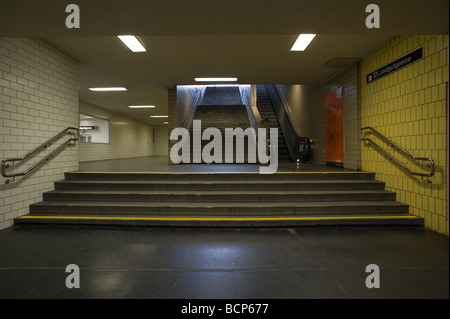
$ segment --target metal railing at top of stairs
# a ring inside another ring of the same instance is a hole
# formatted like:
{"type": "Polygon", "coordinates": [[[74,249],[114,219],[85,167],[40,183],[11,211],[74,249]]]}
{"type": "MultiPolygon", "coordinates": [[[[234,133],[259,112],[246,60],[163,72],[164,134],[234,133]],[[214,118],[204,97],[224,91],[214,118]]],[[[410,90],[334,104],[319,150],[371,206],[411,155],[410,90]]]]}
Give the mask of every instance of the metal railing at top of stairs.
{"type": "MultiPolygon", "coordinates": [[[[246,107],[247,112],[249,116],[250,123],[253,129],[255,129],[256,133],[257,133],[258,128],[262,127],[263,123],[263,120],[257,107],[256,102],[252,104],[252,99],[251,97],[249,98],[246,91],[245,90],[241,85],[239,88],[242,101],[246,107]]],[[[252,86],[250,86],[250,96],[253,94],[252,86]]],[[[256,94],[256,85],[254,88],[255,91],[254,94],[256,94]]]]}
{"type": "Polygon", "coordinates": [[[203,89],[198,89],[194,97],[191,105],[185,119],[184,118],[183,128],[189,129],[192,124],[193,119],[198,105],[203,98],[205,91],[206,87],[201,88],[203,89]]]}
{"type": "MultiPolygon", "coordinates": [[[[435,164],[432,158],[421,157],[417,157],[407,151],[370,126],[365,127],[361,128],[360,133],[360,139],[363,141],[367,141],[374,146],[383,153],[412,175],[421,176],[423,181],[423,177],[432,177],[435,172],[435,164]],[[365,130],[369,130],[374,133],[383,140],[399,151],[411,158],[413,160],[418,161],[422,161],[423,166],[423,161],[428,161],[427,165],[430,171],[429,173],[425,173],[415,172],[402,163],[380,146],[371,139],[366,137],[363,137],[363,133],[365,130]]],[[[429,183],[432,181],[428,178],[426,181],[429,183]]]]}
{"type": "Polygon", "coordinates": [[[45,162],[51,159],[55,155],[69,145],[78,140],[78,135],[79,129],[72,127],[68,127],[44,143],[34,149],[23,156],[19,158],[6,158],[1,161],[1,175],[6,178],[5,184],[7,184],[12,181],[15,181],[15,177],[21,176],[25,176],[32,172],[40,166],[45,162]],[[67,140],[62,144],[50,153],[45,156],[35,164],[26,170],[19,173],[7,174],[6,169],[16,164],[16,162],[20,162],[24,161],[33,155],[46,148],[66,134],[73,134],[74,130],[77,137],[73,137],[67,140]],[[8,164],[12,162],[12,165],[8,164]]]}

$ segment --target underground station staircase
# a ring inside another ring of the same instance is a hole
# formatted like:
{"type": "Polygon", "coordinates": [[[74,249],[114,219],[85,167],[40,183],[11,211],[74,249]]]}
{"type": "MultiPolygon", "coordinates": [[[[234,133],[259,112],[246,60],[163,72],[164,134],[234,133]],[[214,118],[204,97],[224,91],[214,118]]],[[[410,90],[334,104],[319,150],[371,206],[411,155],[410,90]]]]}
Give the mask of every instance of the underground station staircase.
{"type": "MultiPolygon", "coordinates": [[[[239,92],[239,88],[235,87],[228,88],[224,87],[215,88],[207,87],[204,98],[201,104],[197,108],[193,120],[197,120],[201,121],[201,128],[195,130],[201,137],[205,129],[210,128],[215,128],[219,130],[221,134],[221,163],[225,163],[225,143],[226,129],[229,128],[233,129],[240,128],[244,130],[251,126],[246,107],[242,102],[241,97],[239,92]]],[[[235,144],[233,144],[233,156],[229,160],[233,163],[238,163],[236,153],[239,152],[243,157],[243,162],[248,164],[248,144],[246,138],[242,149],[237,150],[235,144]]],[[[200,150],[199,154],[210,141],[206,139],[201,141],[200,150]]],[[[193,155],[194,151],[192,142],[193,138],[191,138],[191,143],[190,147],[191,151],[191,162],[193,162],[193,155]]],[[[189,131],[191,137],[194,137],[194,128],[191,124],[189,131]]]]}
{"type": "Polygon", "coordinates": [[[243,173],[99,173],[67,172],[64,180],[55,183],[55,189],[43,194],[43,201],[30,206],[29,214],[15,219],[15,225],[46,224],[86,225],[195,227],[199,226],[216,227],[274,227],[324,225],[385,225],[389,224],[402,225],[423,225],[423,220],[408,213],[408,206],[396,201],[394,193],[385,190],[385,183],[374,180],[374,173],[356,172],[280,172],[273,174],[243,173]]]}

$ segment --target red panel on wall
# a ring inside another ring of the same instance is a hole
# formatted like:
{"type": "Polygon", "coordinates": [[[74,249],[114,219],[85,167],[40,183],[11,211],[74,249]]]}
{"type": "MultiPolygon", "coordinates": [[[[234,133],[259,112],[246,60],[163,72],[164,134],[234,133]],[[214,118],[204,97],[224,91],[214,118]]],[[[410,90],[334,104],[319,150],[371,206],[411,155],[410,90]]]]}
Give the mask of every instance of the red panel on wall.
{"type": "Polygon", "coordinates": [[[325,147],[326,162],[331,163],[343,163],[343,107],[342,86],[326,96],[325,121],[326,126],[325,147]]]}

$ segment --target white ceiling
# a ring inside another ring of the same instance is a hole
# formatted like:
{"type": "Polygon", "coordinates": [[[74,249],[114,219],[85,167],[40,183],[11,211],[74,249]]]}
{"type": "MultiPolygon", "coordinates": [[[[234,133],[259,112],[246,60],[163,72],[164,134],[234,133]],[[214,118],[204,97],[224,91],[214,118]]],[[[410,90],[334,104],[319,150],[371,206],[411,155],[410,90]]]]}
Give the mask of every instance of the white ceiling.
{"type": "Polygon", "coordinates": [[[20,0],[8,1],[2,0],[0,15],[0,36],[30,36],[42,38],[80,63],[80,99],[112,110],[154,125],[162,124],[163,120],[150,119],[149,114],[167,114],[167,89],[178,85],[195,84],[194,77],[224,76],[238,77],[241,84],[321,84],[342,69],[323,65],[333,58],[348,58],[361,59],[382,46],[395,36],[405,34],[448,33],[448,0],[411,0],[407,1],[377,0],[381,13],[381,28],[376,30],[365,27],[367,1],[355,0],[285,0],[271,1],[163,0],[132,0],[124,1],[102,0],[78,0],[74,2],[80,6],[81,29],[67,29],[64,24],[66,16],[65,8],[67,4],[50,0],[30,1],[20,0]],[[147,49],[147,53],[132,53],[116,38],[118,34],[136,34],[147,49]],[[299,33],[318,33],[306,52],[294,52],[288,51],[299,33]],[[128,88],[128,92],[105,93],[91,92],[87,89],[94,86],[124,86],[128,88]],[[157,108],[148,110],[128,110],[130,104],[155,104],[157,108]]]}

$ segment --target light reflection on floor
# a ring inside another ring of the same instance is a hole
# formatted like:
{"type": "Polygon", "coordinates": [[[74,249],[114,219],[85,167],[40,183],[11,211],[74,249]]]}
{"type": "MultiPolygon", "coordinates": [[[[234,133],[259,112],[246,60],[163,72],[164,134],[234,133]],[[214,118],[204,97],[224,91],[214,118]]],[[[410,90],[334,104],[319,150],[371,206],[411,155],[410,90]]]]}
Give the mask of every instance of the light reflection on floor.
{"type": "MultiPolygon", "coordinates": [[[[181,164],[177,165],[169,164],[167,156],[151,156],[145,157],[121,159],[79,162],[79,171],[86,172],[259,172],[260,168],[260,164],[181,164]]],[[[323,165],[287,163],[278,163],[278,172],[332,172],[353,171],[340,167],[323,165]]]]}

